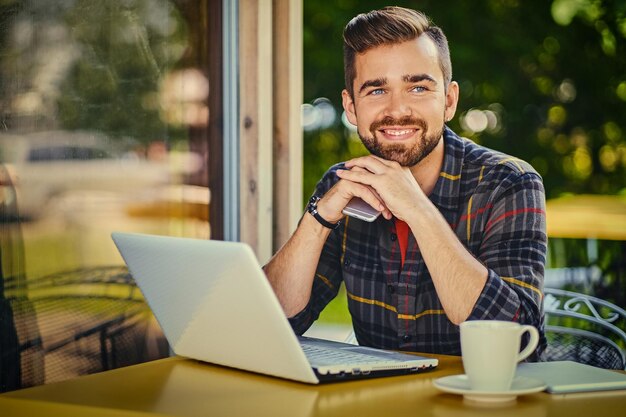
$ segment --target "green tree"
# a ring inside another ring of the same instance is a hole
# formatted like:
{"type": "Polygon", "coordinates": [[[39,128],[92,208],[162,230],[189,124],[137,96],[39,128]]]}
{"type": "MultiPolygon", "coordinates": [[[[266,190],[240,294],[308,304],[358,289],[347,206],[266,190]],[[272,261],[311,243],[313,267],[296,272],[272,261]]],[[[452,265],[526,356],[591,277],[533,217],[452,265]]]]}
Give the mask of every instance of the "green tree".
{"type": "MultiPolygon", "coordinates": [[[[113,138],[130,137],[144,143],[164,139],[173,140],[186,138],[186,131],[170,124],[163,118],[159,94],[160,84],[167,73],[176,67],[184,64],[183,55],[188,47],[188,28],[175,4],[167,0],[151,0],[105,1],[80,0],[65,2],[43,2],[35,0],[9,1],[0,7],[1,22],[5,22],[0,31],[1,43],[0,47],[3,96],[8,97],[36,97],[39,106],[26,112],[32,116],[26,123],[33,126],[19,126],[20,121],[14,120],[4,123],[11,128],[35,128],[39,125],[67,130],[97,130],[113,138]]],[[[5,114],[20,112],[8,102],[4,102],[5,114]]]]}
{"type": "Polygon", "coordinates": [[[138,0],[127,2],[114,2],[108,1],[99,3],[88,0],[80,0],[62,16],[65,22],[72,29],[73,37],[80,49],[80,56],[73,66],[62,88],[63,93],[59,100],[59,114],[63,127],[69,130],[84,129],[96,129],[110,134],[115,137],[130,136],[141,141],[150,141],[163,138],[164,133],[175,136],[183,134],[167,124],[159,114],[160,109],[158,91],[163,75],[175,65],[181,56],[171,54],[179,43],[179,49],[184,49],[186,36],[185,26],[176,10],[167,1],[138,0]],[[157,15],[150,19],[150,12],[157,15]]]}

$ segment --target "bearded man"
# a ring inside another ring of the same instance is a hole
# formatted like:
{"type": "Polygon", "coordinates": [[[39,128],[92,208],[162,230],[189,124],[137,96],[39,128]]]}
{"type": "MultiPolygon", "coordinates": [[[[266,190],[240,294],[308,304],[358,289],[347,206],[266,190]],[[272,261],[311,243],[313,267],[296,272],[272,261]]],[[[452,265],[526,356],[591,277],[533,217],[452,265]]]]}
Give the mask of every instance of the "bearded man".
{"type": "Polygon", "coordinates": [[[547,238],[545,228],[545,193],[540,175],[525,161],[485,148],[457,135],[444,124],[455,115],[460,86],[453,80],[448,44],[444,33],[419,11],[397,7],[389,7],[353,17],[344,30],[344,64],[346,87],[341,96],[348,120],[357,127],[358,135],[371,154],[332,166],[320,181],[293,236],[263,268],[296,334],[304,333],[344,283],[356,338],[361,345],[387,349],[461,355],[459,324],[467,320],[493,320],[514,321],[535,326],[540,331],[540,342],[533,359],[539,360],[546,346],[542,297],[547,238]],[[344,216],[343,209],[357,196],[382,213],[374,222],[344,216]]]}

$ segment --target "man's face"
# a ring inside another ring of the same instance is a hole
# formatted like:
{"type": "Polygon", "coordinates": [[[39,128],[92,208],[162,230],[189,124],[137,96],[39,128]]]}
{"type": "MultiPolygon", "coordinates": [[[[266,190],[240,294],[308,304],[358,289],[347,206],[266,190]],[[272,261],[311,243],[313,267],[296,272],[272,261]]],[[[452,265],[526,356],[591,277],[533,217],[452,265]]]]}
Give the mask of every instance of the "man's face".
{"type": "Polygon", "coordinates": [[[343,96],[343,104],[350,122],[356,125],[359,136],[366,147],[371,153],[388,160],[396,161],[403,166],[412,167],[428,156],[441,140],[444,122],[453,116],[458,98],[458,85],[451,83],[447,92],[438,60],[438,54],[435,44],[425,34],[416,39],[398,44],[377,47],[355,56],[356,77],[353,83],[354,91],[354,100],[344,89],[343,96]]]}

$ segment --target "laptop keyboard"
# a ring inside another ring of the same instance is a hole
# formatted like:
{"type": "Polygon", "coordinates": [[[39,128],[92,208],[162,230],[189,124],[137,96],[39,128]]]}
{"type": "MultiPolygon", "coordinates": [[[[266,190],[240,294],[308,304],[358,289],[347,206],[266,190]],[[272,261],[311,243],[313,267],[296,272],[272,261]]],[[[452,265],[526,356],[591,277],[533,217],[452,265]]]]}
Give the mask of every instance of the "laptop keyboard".
{"type": "Polygon", "coordinates": [[[415,372],[436,366],[438,362],[427,358],[388,351],[331,341],[300,336],[298,338],[302,349],[320,381],[332,380],[337,377],[342,378],[354,378],[375,373],[379,375],[386,375],[415,372]]]}
{"type": "Polygon", "coordinates": [[[314,346],[306,344],[302,344],[303,351],[311,364],[320,365],[331,365],[360,364],[376,362],[381,362],[381,358],[376,356],[363,353],[357,353],[342,349],[334,349],[326,347],[314,346]]]}

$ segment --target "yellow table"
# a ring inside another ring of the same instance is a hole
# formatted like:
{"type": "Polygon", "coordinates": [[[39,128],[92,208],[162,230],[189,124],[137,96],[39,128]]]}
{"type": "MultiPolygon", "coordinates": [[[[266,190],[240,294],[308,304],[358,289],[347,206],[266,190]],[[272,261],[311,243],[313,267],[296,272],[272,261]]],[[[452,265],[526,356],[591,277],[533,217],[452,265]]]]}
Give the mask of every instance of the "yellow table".
{"type": "Polygon", "coordinates": [[[626,196],[602,195],[574,195],[550,200],[546,202],[547,216],[547,232],[549,237],[562,238],[597,239],[618,240],[626,241],[626,196]]]}
{"type": "Polygon", "coordinates": [[[562,395],[551,395],[543,392],[519,397],[515,403],[493,408],[464,402],[461,396],[442,393],[432,386],[431,381],[441,376],[462,373],[462,366],[459,357],[437,356],[440,361],[439,369],[422,374],[338,383],[314,386],[263,376],[178,358],[171,358],[83,377],[68,381],[6,393],[0,396],[0,413],[1,417],[24,416],[101,416],[114,417],[165,416],[253,416],[257,417],[374,416],[446,416],[482,417],[486,416],[531,417],[558,416],[623,416],[626,409],[626,391],[562,395]]]}

